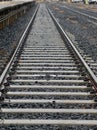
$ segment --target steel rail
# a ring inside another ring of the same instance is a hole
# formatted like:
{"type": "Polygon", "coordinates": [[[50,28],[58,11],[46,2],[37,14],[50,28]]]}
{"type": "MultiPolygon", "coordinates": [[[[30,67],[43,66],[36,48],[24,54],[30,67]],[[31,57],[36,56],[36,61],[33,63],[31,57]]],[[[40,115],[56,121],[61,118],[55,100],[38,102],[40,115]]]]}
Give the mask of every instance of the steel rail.
{"type": "Polygon", "coordinates": [[[96,91],[97,91],[97,78],[93,72],[90,68],[82,57],[80,53],[79,53],[77,49],[74,45],[73,43],[67,35],[66,33],[61,26],[57,20],[54,16],[50,9],[47,7],[48,11],[54,22],[57,28],[60,33],[62,38],[67,44],[68,45],[70,45],[73,50],[78,58],[80,62],[81,62],[85,69],[86,69],[87,73],[91,79],[92,82],[96,91]]]}
{"type": "Polygon", "coordinates": [[[32,24],[34,20],[38,10],[39,6],[38,4],[36,8],[36,9],[32,17],[25,30],[20,39],[16,49],[14,52],[14,53],[11,58],[9,62],[6,66],[0,78],[0,84],[1,86],[3,82],[5,78],[5,77],[9,70],[11,65],[12,65],[12,63],[17,53],[17,52],[19,49],[23,44],[26,38],[32,24]]]}

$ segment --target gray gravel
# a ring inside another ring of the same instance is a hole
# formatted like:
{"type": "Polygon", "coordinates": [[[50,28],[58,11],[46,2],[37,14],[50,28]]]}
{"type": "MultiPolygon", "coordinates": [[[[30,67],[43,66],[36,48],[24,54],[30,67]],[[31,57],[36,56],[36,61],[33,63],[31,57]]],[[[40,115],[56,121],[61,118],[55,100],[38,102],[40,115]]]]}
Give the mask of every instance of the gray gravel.
{"type": "MultiPolygon", "coordinates": [[[[77,41],[79,48],[83,50],[85,55],[86,54],[87,54],[91,56],[96,63],[97,61],[97,26],[96,22],[89,19],[84,16],[83,16],[65,8],[64,9],[64,4],[60,4],[60,7],[59,4],[53,3],[54,4],[50,4],[49,8],[50,6],[51,9],[53,13],[63,27],[64,29],[67,33],[69,32],[70,34],[74,36],[74,40],[77,41]],[[63,13],[59,11],[64,11],[63,13]],[[57,11],[56,8],[59,8],[57,11]]],[[[89,15],[89,10],[88,13],[89,15]]],[[[91,13],[90,14],[91,16],[91,13]]]]}
{"type": "Polygon", "coordinates": [[[44,104],[40,103],[29,103],[31,104],[27,103],[19,104],[12,103],[6,104],[7,103],[3,103],[0,105],[4,108],[17,108],[15,107],[20,108],[58,108],[56,109],[60,108],[64,108],[68,109],[73,108],[88,108],[86,109],[91,108],[97,108],[97,104],[75,104],[77,105],[73,104],[62,104],[58,103],[54,105],[54,104],[49,102],[47,103],[42,103],[44,104]]]}
{"type": "Polygon", "coordinates": [[[27,25],[27,24],[31,18],[31,15],[32,17],[34,11],[36,7],[37,6],[35,6],[31,8],[27,13],[22,16],[14,23],[6,27],[2,30],[0,30],[0,60],[1,58],[0,63],[0,76],[2,72],[5,67],[6,64],[9,60],[17,45],[17,43],[20,37],[27,25]]]}
{"type": "Polygon", "coordinates": [[[95,115],[91,114],[77,114],[79,113],[75,114],[65,113],[66,114],[62,113],[63,114],[59,113],[36,113],[38,114],[34,113],[25,114],[27,113],[23,114],[25,113],[16,113],[18,114],[14,113],[16,114],[0,114],[1,117],[2,115],[2,118],[9,119],[60,119],[58,120],[62,119],[65,120],[69,119],[74,120],[80,119],[85,120],[83,119],[90,120],[94,120],[92,119],[97,120],[97,115],[93,114],[95,115]]]}
{"type": "Polygon", "coordinates": [[[97,130],[97,126],[93,126],[92,128],[92,125],[89,129],[87,126],[81,126],[83,125],[79,126],[61,126],[53,125],[55,126],[49,125],[42,125],[32,126],[28,126],[22,125],[24,126],[17,126],[19,125],[14,126],[10,125],[11,126],[5,126],[7,127],[3,128],[3,126],[0,127],[0,130],[5,130],[5,129],[8,130],[97,130]]]}

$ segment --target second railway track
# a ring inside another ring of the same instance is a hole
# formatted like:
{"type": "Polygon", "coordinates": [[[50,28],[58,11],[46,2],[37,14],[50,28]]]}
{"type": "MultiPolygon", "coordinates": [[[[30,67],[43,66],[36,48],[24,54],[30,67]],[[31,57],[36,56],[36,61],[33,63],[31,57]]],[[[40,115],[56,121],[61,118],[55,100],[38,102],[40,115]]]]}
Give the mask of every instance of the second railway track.
{"type": "Polygon", "coordinates": [[[78,130],[90,130],[88,129],[96,130],[97,122],[97,111],[96,94],[96,90],[93,88],[96,88],[96,77],[91,71],[80,56],[77,55],[77,52],[73,51],[71,45],[65,44],[55,26],[44,4],[41,4],[38,10],[34,23],[31,28],[24,44],[19,50],[17,50],[10,64],[7,68],[2,76],[1,84],[1,101],[0,106],[1,104],[0,113],[0,130],[7,130],[8,128],[18,130],[36,130],[34,129],[41,130],[67,130],[71,129],[78,130]]]}

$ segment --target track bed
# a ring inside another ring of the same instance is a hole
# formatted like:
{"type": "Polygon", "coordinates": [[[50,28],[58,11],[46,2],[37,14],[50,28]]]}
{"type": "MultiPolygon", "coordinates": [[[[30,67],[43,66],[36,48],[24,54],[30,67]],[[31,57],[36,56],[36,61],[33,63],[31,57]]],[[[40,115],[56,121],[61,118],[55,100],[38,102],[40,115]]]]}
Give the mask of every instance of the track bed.
{"type": "Polygon", "coordinates": [[[8,84],[5,84],[7,91],[5,95],[4,101],[1,102],[0,126],[0,130],[8,130],[6,129],[15,130],[87,130],[91,129],[92,130],[96,129],[97,119],[97,114],[96,103],[94,100],[94,95],[89,93],[92,89],[92,85],[90,80],[86,80],[82,73],[79,69],[78,65],[75,58],[71,53],[71,52],[65,44],[60,35],[49,14],[46,8],[45,4],[41,4],[37,13],[33,26],[32,26],[22,50],[18,50],[22,53],[18,57],[14,57],[16,61],[12,63],[11,69],[9,70],[8,74],[10,78],[6,78],[8,84]]]}

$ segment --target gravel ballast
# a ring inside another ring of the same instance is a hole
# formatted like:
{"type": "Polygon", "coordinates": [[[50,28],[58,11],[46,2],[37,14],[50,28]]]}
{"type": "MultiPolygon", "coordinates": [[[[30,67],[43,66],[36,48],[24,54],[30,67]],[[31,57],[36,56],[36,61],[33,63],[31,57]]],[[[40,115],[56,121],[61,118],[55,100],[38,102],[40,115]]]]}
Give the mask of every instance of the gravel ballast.
{"type": "Polygon", "coordinates": [[[1,75],[6,65],[10,59],[18,43],[18,39],[19,40],[21,35],[25,29],[33,14],[36,7],[36,5],[34,6],[25,14],[19,18],[12,24],[8,26],[7,25],[4,29],[0,30],[0,75],[1,75]]]}
{"type": "MultiPolygon", "coordinates": [[[[53,3],[54,4],[49,4],[49,6],[52,11],[54,15],[58,20],[60,24],[61,24],[63,28],[71,39],[83,52],[86,56],[87,55],[91,56],[94,61],[97,62],[97,57],[96,59],[97,55],[97,26],[96,22],[78,13],[76,13],[64,7],[65,6],[66,6],[65,4],[61,4],[53,3]]],[[[88,13],[89,15],[89,10],[88,13]]],[[[91,11],[90,14],[91,16],[91,11]]],[[[72,7],[71,8],[72,10],[72,7]]]]}

